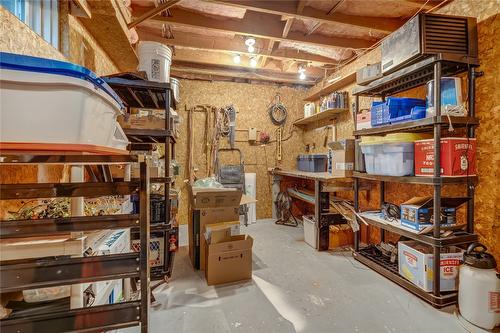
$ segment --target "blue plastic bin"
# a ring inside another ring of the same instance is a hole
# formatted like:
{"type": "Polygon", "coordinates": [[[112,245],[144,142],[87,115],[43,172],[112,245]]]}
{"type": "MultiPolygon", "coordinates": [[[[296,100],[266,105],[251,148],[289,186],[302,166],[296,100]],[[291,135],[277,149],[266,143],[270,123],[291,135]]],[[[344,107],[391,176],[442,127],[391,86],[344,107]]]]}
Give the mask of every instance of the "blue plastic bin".
{"type": "Polygon", "coordinates": [[[378,126],[411,120],[411,111],[416,106],[421,106],[425,107],[425,100],[421,99],[409,98],[390,97],[384,102],[373,102],[371,110],[371,122],[372,126],[378,126]]]}

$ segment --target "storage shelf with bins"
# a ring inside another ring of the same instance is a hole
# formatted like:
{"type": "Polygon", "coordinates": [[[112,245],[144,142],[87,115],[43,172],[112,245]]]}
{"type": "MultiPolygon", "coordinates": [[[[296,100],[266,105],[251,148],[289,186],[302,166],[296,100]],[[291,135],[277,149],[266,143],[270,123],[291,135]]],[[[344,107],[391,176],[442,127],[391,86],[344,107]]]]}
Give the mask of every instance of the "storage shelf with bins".
{"type": "MultiPolygon", "coordinates": [[[[355,131],[354,134],[356,138],[373,135],[382,135],[398,132],[433,132],[435,161],[433,177],[417,177],[413,176],[403,177],[381,176],[358,172],[353,172],[355,190],[354,201],[356,211],[360,211],[359,202],[359,181],[362,179],[380,182],[380,203],[385,202],[385,182],[392,182],[428,185],[434,188],[433,200],[434,204],[434,221],[440,221],[441,195],[442,186],[449,184],[463,184],[467,186],[467,220],[466,231],[458,231],[448,237],[441,237],[441,227],[439,222],[434,225],[431,236],[411,232],[400,227],[368,218],[365,219],[368,224],[380,228],[382,241],[386,230],[432,246],[434,258],[440,257],[442,246],[463,245],[477,241],[477,236],[473,234],[474,198],[474,186],[477,181],[477,177],[441,177],[440,172],[440,153],[441,131],[451,122],[454,127],[461,127],[466,129],[467,137],[474,138],[474,128],[479,124],[478,119],[474,117],[474,110],[475,78],[480,75],[475,71],[476,64],[467,64],[447,59],[444,54],[430,57],[415,64],[407,66],[391,74],[377,80],[364,87],[357,87],[352,91],[355,98],[355,106],[354,115],[358,112],[360,96],[380,97],[384,98],[390,95],[403,92],[424,85],[430,80],[434,80],[435,84],[434,103],[436,116],[419,120],[355,131]],[[468,73],[468,117],[449,117],[441,114],[441,97],[440,84],[442,76],[450,76],[462,73],[468,73]]],[[[430,293],[424,291],[399,275],[397,265],[374,255],[368,248],[362,249],[360,245],[359,232],[355,236],[355,247],[354,258],[436,307],[443,307],[457,302],[457,292],[442,293],[440,289],[440,261],[435,259],[433,270],[438,273],[433,276],[434,291],[430,293]]]]}
{"type": "Polygon", "coordinates": [[[171,209],[170,190],[173,185],[174,179],[170,174],[170,162],[175,156],[175,146],[176,140],[173,134],[171,127],[170,107],[176,107],[175,101],[172,97],[172,91],[170,83],[165,83],[145,80],[141,77],[133,73],[121,73],[102,78],[106,83],[111,86],[124,102],[128,109],[133,108],[140,108],[164,110],[165,114],[165,124],[164,129],[139,129],[127,128],[123,130],[130,141],[129,150],[134,151],[151,151],[155,144],[165,144],[165,154],[164,158],[165,166],[165,177],[150,178],[151,183],[162,183],[164,187],[164,191],[165,223],[151,224],[151,232],[157,235],[162,235],[163,239],[164,249],[163,254],[164,262],[161,269],[151,268],[151,275],[152,279],[168,279],[172,272],[172,266],[175,254],[174,252],[170,252],[168,246],[170,237],[173,233],[178,240],[178,228],[173,226],[171,222],[171,209]]]}
{"type": "MultiPolygon", "coordinates": [[[[150,295],[149,282],[149,260],[147,248],[139,252],[85,257],[59,257],[7,260],[0,262],[0,293],[10,292],[55,286],[62,286],[100,281],[130,278],[140,280],[141,299],[113,304],[71,309],[69,301],[55,309],[45,307],[22,314],[14,312],[4,319],[0,320],[0,331],[5,332],[35,332],[102,331],[141,325],[141,332],[148,332],[148,311],[150,295]]],[[[146,176],[147,166],[146,162],[140,162],[140,180],[115,182],[110,181],[63,183],[6,184],[0,185],[0,200],[69,197],[89,197],[138,194],[142,214],[126,214],[95,216],[79,216],[59,218],[45,218],[34,220],[12,220],[0,221],[0,239],[12,239],[28,237],[40,237],[107,229],[138,228],[141,242],[145,244],[149,242],[149,223],[147,214],[149,181],[146,176]]],[[[89,165],[127,164],[139,161],[133,156],[73,155],[47,155],[43,153],[28,153],[24,155],[14,155],[1,152],[0,157],[0,165],[39,165],[60,164],[78,166],[89,165]]]]}

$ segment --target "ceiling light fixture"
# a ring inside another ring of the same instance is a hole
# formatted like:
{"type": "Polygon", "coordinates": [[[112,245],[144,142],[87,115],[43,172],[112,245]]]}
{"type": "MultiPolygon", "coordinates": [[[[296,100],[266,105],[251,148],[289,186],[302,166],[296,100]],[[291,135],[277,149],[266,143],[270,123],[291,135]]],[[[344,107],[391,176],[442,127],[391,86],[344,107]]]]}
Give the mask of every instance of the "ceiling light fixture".
{"type": "Polygon", "coordinates": [[[235,64],[239,64],[241,61],[241,56],[239,54],[235,54],[233,57],[233,61],[235,64]]]}
{"type": "Polygon", "coordinates": [[[247,37],[245,41],[245,45],[248,47],[248,51],[249,53],[253,53],[255,51],[255,47],[254,46],[256,42],[255,38],[251,37],[247,37]]]}
{"type": "Polygon", "coordinates": [[[305,73],[306,69],[304,65],[300,65],[298,68],[298,73],[305,73]]]}
{"type": "Polygon", "coordinates": [[[257,59],[255,57],[251,57],[253,58],[250,58],[250,66],[255,68],[256,66],[257,68],[257,59]]]}
{"type": "Polygon", "coordinates": [[[306,79],[306,75],[304,70],[303,72],[300,72],[299,77],[300,80],[304,80],[306,79]]]}

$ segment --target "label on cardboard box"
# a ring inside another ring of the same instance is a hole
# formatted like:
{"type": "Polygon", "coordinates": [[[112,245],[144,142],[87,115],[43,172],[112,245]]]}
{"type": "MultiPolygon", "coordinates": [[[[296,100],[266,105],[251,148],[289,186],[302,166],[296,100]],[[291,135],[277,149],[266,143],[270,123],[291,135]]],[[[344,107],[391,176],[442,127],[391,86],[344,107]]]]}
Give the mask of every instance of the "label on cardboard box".
{"type": "Polygon", "coordinates": [[[353,170],[354,168],[354,163],[348,163],[344,162],[340,163],[339,162],[335,163],[335,169],[340,170],[353,170]]]}

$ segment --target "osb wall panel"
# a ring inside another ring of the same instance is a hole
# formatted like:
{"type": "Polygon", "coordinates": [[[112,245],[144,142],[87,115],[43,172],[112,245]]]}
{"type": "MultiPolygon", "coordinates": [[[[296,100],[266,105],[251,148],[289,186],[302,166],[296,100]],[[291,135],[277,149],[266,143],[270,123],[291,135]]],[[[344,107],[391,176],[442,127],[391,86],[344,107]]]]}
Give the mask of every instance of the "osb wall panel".
{"type": "Polygon", "coordinates": [[[119,72],[117,67],[93,37],[89,33],[76,17],[68,15],[69,23],[69,55],[68,60],[72,62],[80,64],[90,69],[100,75],[107,75],[119,72]]]}
{"type": "MultiPolygon", "coordinates": [[[[252,127],[270,134],[272,140],[276,138],[275,131],[277,127],[271,123],[267,110],[270,102],[274,100],[276,93],[280,94],[282,103],[287,107],[288,115],[283,138],[290,137],[287,141],[283,142],[283,160],[278,165],[275,157],[276,143],[271,143],[265,146],[257,145],[250,145],[247,140],[247,131],[237,131],[236,141],[236,147],[243,151],[245,166],[245,172],[257,173],[257,218],[271,217],[271,199],[270,178],[267,172],[268,168],[277,165],[285,169],[295,168],[295,159],[297,154],[304,149],[299,131],[291,134],[293,120],[301,118],[303,107],[302,101],[305,96],[305,90],[277,86],[240,83],[181,80],[181,91],[182,105],[179,112],[182,117],[181,135],[176,146],[176,156],[183,169],[182,176],[177,179],[177,187],[181,188],[181,206],[179,210],[179,223],[187,223],[187,192],[183,185],[187,163],[188,149],[187,114],[185,107],[189,108],[197,105],[206,104],[222,107],[233,103],[237,111],[236,124],[237,129],[247,129],[252,127]]],[[[203,146],[205,129],[205,114],[196,112],[193,117],[194,147],[194,154],[193,166],[199,170],[196,174],[199,178],[206,177],[206,157],[203,146]]],[[[221,158],[221,164],[234,163],[238,162],[236,153],[222,153],[221,158]]],[[[227,146],[227,140],[221,139],[221,146],[227,146]]]]}
{"type": "MultiPolygon", "coordinates": [[[[500,55],[497,40],[500,30],[500,1],[493,1],[456,0],[439,11],[444,14],[473,16],[478,17],[478,27],[480,70],[484,71],[484,76],[476,80],[476,115],[480,120],[480,125],[476,133],[478,146],[477,159],[479,183],[476,188],[475,207],[475,232],[479,235],[480,241],[484,243],[495,256],[500,261],[500,245],[498,241],[500,234],[500,215],[499,211],[500,199],[499,193],[500,161],[500,152],[498,148],[500,144],[500,95],[495,91],[500,83],[500,65],[498,61],[500,55]]],[[[386,183],[386,200],[398,204],[414,196],[432,195],[432,187],[393,183],[386,183]]],[[[342,73],[349,73],[366,64],[375,62],[380,60],[380,49],[375,49],[343,68],[342,73]]],[[[352,137],[353,123],[352,114],[346,114],[337,118],[337,133],[339,138],[347,138],[352,137]]],[[[325,151],[322,147],[324,138],[323,132],[313,131],[307,131],[304,135],[304,143],[315,143],[318,151],[325,151]]],[[[369,194],[368,199],[361,195],[361,208],[375,208],[379,206],[378,197],[378,188],[374,188],[369,194]]],[[[466,195],[466,189],[464,185],[458,186],[444,186],[443,195],[449,196],[466,195]]],[[[424,87],[406,92],[404,96],[423,98],[425,94],[424,87]]],[[[372,99],[360,98],[360,108],[368,108],[372,99]]],[[[465,223],[465,208],[459,211],[459,220],[465,223]]],[[[372,241],[379,241],[379,236],[377,231],[372,231],[372,241]]],[[[350,92],[353,86],[344,87],[350,92]]]]}
{"type": "Polygon", "coordinates": [[[15,16],[8,11],[4,7],[0,6],[0,51],[40,57],[44,57],[61,60],[64,60],[64,56],[56,49],[28,27],[15,16]]]}

